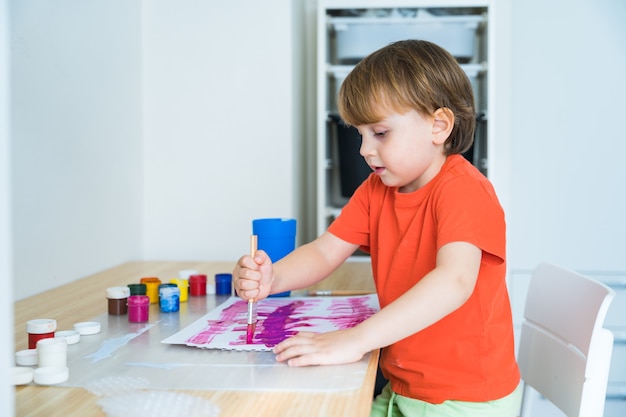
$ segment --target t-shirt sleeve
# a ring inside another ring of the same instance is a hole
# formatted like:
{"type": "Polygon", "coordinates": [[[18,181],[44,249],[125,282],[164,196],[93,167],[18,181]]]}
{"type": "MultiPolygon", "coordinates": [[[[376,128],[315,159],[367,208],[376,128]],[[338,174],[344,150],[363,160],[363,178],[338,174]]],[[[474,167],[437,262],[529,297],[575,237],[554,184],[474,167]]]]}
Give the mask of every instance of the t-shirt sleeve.
{"type": "Polygon", "coordinates": [[[370,248],[369,207],[371,195],[373,191],[372,175],[367,180],[358,187],[348,202],[342,209],[340,214],[329,226],[328,231],[339,238],[351,243],[359,245],[361,250],[368,253],[370,248]]]}
{"type": "Polygon", "coordinates": [[[480,180],[470,176],[460,176],[449,180],[442,189],[436,207],[436,216],[438,236],[437,241],[437,247],[441,248],[445,244],[457,241],[462,241],[470,243],[480,248],[483,252],[483,260],[499,264],[504,262],[506,253],[506,229],[504,213],[491,184],[485,179],[480,180]]]}

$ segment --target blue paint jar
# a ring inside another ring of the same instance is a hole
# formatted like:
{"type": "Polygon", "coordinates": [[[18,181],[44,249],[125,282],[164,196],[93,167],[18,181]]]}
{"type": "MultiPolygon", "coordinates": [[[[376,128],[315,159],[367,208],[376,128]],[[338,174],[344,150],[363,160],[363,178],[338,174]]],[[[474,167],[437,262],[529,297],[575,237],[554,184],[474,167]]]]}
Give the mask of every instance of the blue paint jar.
{"type": "Polygon", "coordinates": [[[161,312],[178,312],[180,308],[180,291],[179,287],[175,284],[169,283],[159,285],[159,303],[161,312]]]}
{"type": "Polygon", "coordinates": [[[232,274],[228,273],[219,273],[215,275],[216,295],[232,295],[232,274]]]}

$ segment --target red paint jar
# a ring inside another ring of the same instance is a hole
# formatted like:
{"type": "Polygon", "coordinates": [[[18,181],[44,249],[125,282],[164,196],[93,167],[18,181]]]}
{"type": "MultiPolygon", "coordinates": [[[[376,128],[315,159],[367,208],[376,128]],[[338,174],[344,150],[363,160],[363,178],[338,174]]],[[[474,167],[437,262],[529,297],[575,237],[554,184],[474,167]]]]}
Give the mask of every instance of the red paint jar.
{"type": "Polygon", "coordinates": [[[189,291],[190,295],[195,296],[202,296],[206,295],[207,280],[207,276],[204,274],[196,274],[189,277],[189,291]]]}
{"type": "Polygon", "coordinates": [[[139,323],[148,321],[149,317],[149,312],[150,300],[148,296],[144,295],[136,295],[128,297],[128,321],[130,322],[139,323]]]}
{"type": "Polygon", "coordinates": [[[49,338],[54,338],[54,333],[57,328],[57,324],[56,320],[52,319],[35,319],[27,322],[26,328],[28,335],[28,349],[36,349],[37,343],[39,340],[49,338]]]}

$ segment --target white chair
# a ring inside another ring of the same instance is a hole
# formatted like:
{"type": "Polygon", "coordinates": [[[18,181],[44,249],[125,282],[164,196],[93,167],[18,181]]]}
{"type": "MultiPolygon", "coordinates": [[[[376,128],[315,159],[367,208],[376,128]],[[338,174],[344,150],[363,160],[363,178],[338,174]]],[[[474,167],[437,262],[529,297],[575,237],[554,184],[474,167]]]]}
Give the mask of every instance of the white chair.
{"type": "Polygon", "coordinates": [[[614,296],[614,291],[602,283],[576,273],[542,262],[533,272],[526,300],[518,354],[518,360],[524,384],[521,417],[531,417],[532,401],[540,394],[561,410],[567,417],[601,417],[603,413],[613,344],[613,333],[602,327],[609,306],[614,296]]]}

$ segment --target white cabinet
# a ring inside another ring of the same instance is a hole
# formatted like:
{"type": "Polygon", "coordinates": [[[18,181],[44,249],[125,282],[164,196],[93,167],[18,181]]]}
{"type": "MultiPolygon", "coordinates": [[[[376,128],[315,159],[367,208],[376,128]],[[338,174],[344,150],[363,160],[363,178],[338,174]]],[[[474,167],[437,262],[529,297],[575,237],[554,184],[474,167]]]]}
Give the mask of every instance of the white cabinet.
{"type": "Polygon", "coordinates": [[[321,234],[339,213],[355,189],[369,173],[369,169],[359,154],[360,140],[355,130],[342,125],[337,112],[336,96],[342,81],[360,59],[393,41],[411,38],[429,40],[445,48],[455,56],[468,76],[474,88],[477,116],[477,126],[474,147],[465,155],[486,175],[491,175],[491,146],[493,123],[490,117],[490,110],[494,105],[490,92],[493,88],[493,69],[489,63],[490,39],[489,28],[493,20],[489,1],[442,1],[434,2],[420,1],[322,0],[318,3],[317,18],[317,77],[316,142],[317,208],[316,223],[317,235],[321,234]]]}

